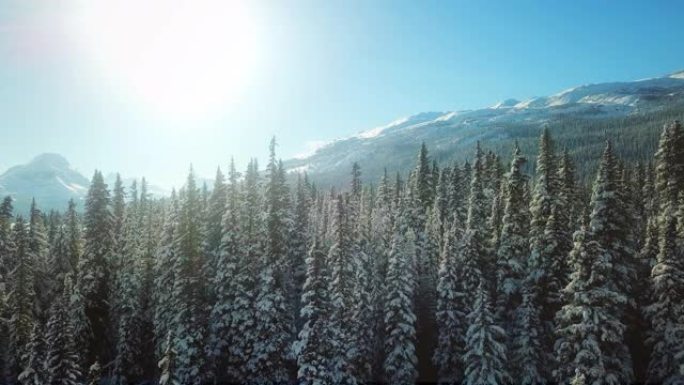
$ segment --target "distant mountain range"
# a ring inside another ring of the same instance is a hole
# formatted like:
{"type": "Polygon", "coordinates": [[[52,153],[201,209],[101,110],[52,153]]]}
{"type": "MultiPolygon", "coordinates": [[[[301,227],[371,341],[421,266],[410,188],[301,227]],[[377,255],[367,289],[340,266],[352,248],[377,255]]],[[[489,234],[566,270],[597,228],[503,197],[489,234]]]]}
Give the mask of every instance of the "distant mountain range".
{"type": "MultiPolygon", "coordinates": [[[[361,164],[364,180],[377,181],[386,166],[390,172],[404,172],[414,166],[416,155],[422,141],[428,145],[432,158],[441,162],[461,161],[472,157],[475,141],[482,141],[484,147],[498,153],[507,161],[514,140],[518,141],[523,152],[529,157],[536,156],[537,140],[542,127],[547,126],[560,146],[568,148],[576,161],[581,177],[586,181],[590,178],[606,138],[611,138],[621,158],[630,161],[651,159],[662,125],[675,119],[684,119],[684,70],[663,77],[627,82],[593,84],[576,87],[551,96],[534,98],[523,101],[509,99],[484,109],[449,112],[424,112],[365,131],[353,136],[329,142],[308,155],[285,161],[285,166],[291,174],[304,171],[321,186],[346,185],[353,162],[361,164]]],[[[26,213],[34,196],[42,210],[66,208],[68,200],[73,198],[82,205],[90,180],[73,169],[65,158],[57,154],[41,154],[26,164],[12,167],[0,176],[0,196],[12,195],[18,213],[26,213]]],[[[169,192],[153,185],[149,190],[154,195],[165,195],[169,192]]],[[[110,186],[114,184],[115,174],[107,174],[106,179],[110,186]]],[[[124,179],[127,187],[133,179],[124,179]]],[[[207,180],[209,188],[212,182],[207,180]]]]}
{"type": "MultiPolygon", "coordinates": [[[[38,156],[26,164],[14,166],[0,175],[0,198],[8,195],[12,196],[15,212],[24,215],[28,213],[32,199],[35,199],[40,209],[46,211],[53,209],[62,210],[66,209],[69,200],[74,199],[78,206],[81,208],[90,183],[89,179],[71,167],[68,161],[62,155],[51,153],[45,153],[38,156]]],[[[167,191],[155,186],[149,186],[149,192],[153,195],[167,195],[167,191]]],[[[111,189],[116,178],[116,174],[111,173],[104,178],[111,189]]],[[[133,178],[123,178],[124,185],[129,186],[132,182],[133,178]]]]}
{"type": "Polygon", "coordinates": [[[523,101],[509,99],[484,109],[446,112],[426,112],[400,119],[381,127],[377,127],[350,137],[332,141],[318,148],[314,153],[286,161],[285,166],[291,172],[306,171],[312,179],[323,185],[338,185],[347,183],[353,162],[359,162],[366,180],[376,181],[386,167],[391,171],[405,171],[415,164],[415,157],[422,141],[426,143],[434,158],[440,161],[464,160],[472,156],[475,141],[482,141],[484,146],[501,154],[507,161],[513,140],[518,140],[526,155],[536,155],[537,138],[542,127],[547,126],[561,146],[568,147],[583,168],[591,169],[606,137],[612,138],[622,155],[628,159],[646,159],[650,156],[663,123],[684,116],[684,70],[663,77],[627,82],[592,84],[572,88],[551,96],[534,98],[523,101]]]}

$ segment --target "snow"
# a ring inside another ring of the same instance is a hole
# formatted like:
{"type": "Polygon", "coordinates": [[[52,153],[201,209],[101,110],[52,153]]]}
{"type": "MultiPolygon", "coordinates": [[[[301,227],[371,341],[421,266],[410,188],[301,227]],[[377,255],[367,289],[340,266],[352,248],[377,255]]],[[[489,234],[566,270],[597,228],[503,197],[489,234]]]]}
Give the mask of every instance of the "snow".
{"type": "Polygon", "coordinates": [[[520,101],[515,99],[505,99],[507,100],[500,101],[490,108],[493,109],[499,109],[512,108],[516,105],[520,103],[520,101]]]}
{"type": "Polygon", "coordinates": [[[306,164],[301,166],[292,168],[287,170],[288,173],[301,173],[306,172],[310,169],[310,165],[308,164],[306,164]]]}
{"type": "Polygon", "coordinates": [[[409,121],[410,117],[403,117],[392,122],[386,125],[378,127],[359,133],[355,137],[362,139],[367,139],[376,137],[380,135],[384,131],[389,128],[395,127],[403,124],[409,121]]]}
{"type": "Polygon", "coordinates": [[[294,159],[306,159],[314,154],[320,149],[324,147],[331,142],[320,140],[314,140],[312,141],[307,141],[305,144],[305,150],[300,153],[293,156],[294,159]]]}
{"type": "Polygon", "coordinates": [[[680,71],[675,73],[674,73],[669,76],[669,78],[678,79],[684,79],[684,71],[680,71]]]}
{"type": "Polygon", "coordinates": [[[79,193],[84,192],[88,189],[86,187],[75,183],[68,183],[63,180],[59,175],[55,177],[59,183],[70,191],[75,193],[79,193]]]}

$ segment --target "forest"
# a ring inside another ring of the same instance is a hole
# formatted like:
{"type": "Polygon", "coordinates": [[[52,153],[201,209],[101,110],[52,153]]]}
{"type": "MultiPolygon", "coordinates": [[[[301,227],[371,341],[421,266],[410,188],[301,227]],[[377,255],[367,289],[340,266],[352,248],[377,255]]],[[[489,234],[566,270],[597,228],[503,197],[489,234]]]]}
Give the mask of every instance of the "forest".
{"type": "Polygon", "coordinates": [[[684,130],[676,120],[664,126],[656,150],[647,163],[621,159],[608,138],[594,170],[577,172],[578,159],[545,129],[540,134],[536,159],[527,159],[516,142],[510,141],[509,157],[500,156],[477,143],[471,160],[440,164],[421,145],[412,171],[406,174],[385,172],[378,182],[362,183],[360,166],[351,167],[345,188],[321,188],[303,174],[289,175],[277,156],[274,138],[265,169],[253,158],[243,174],[231,163],[224,173],[218,168],[213,186],[198,186],[191,168],[185,185],[169,197],[150,197],[145,179],[124,187],[120,179],[110,190],[99,171],[94,172],[82,213],[73,201],[65,212],[42,212],[35,201],[27,218],[14,215],[11,196],[0,204],[0,379],[6,384],[160,384],[295,383],[299,384],[416,383],[468,384],[684,384],[684,130]]]}

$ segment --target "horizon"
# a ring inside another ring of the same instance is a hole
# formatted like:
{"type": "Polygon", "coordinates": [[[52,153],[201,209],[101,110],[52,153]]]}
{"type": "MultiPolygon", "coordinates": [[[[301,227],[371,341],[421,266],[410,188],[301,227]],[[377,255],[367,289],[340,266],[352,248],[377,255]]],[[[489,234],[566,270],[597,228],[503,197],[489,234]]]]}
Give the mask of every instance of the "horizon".
{"type": "Polygon", "coordinates": [[[302,0],[290,7],[261,1],[255,2],[202,0],[192,9],[185,0],[168,3],[99,3],[89,6],[75,0],[59,2],[5,0],[0,16],[0,51],[0,77],[7,85],[0,90],[0,112],[7,118],[0,132],[16,145],[3,151],[0,170],[24,163],[47,151],[63,155],[75,169],[88,177],[96,167],[106,174],[117,172],[126,177],[145,177],[161,186],[179,186],[192,163],[198,176],[212,178],[218,165],[224,169],[232,155],[241,170],[252,156],[264,160],[271,135],[279,140],[278,156],[286,160],[310,152],[322,144],[385,125],[397,119],[428,111],[458,111],[485,108],[510,97],[519,100],[549,95],[584,84],[634,80],[663,76],[683,69],[684,54],[668,48],[684,34],[675,27],[677,11],[659,4],[580,2],[550,6],[536,0],[519,3],[494,2],[485,4],[428,2],[425,6],[407,2],[353,2],[320,4],[302,0]],[[153,49],[157,56],[144,58],[149,68],[128,59],[131,55],[153,49]],[[131,31],[123,31],[116,22],[132,8],[131,31]],[[182,90],[201,93],[202,97],[184,96],[182,90]],[[166,39],[163,45],[154,38],[166,39]]]}

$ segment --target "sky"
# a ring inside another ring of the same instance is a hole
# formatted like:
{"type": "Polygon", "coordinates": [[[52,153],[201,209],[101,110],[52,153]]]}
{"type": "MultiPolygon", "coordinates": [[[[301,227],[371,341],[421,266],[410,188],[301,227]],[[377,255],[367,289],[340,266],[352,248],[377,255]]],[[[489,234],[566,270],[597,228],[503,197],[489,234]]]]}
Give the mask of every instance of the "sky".
{"type": "Polygon", "coordinates": [[[313,149],[321,142],[348,136],[418,112],[460,110],[486,107],[504,99],[549,95],[580,84],[654,77],[684,69],[684,28],[680,28],[684,2],[581,0],[576,1],[314,0],[166,0],[0,0],[0,171],[47,151],[64,155],[78,171],[89,177],[96,168],[106,173],[117,171],[128,178],[145,176],[154,183],[166,186],[181,184],[191,164],[199,176],[211,177],[219,164],[224,170],[232,156],[240,169],[254,156],[265,163],[270,137],[277,136],[278,155],[286,159],[313,149]]]}

